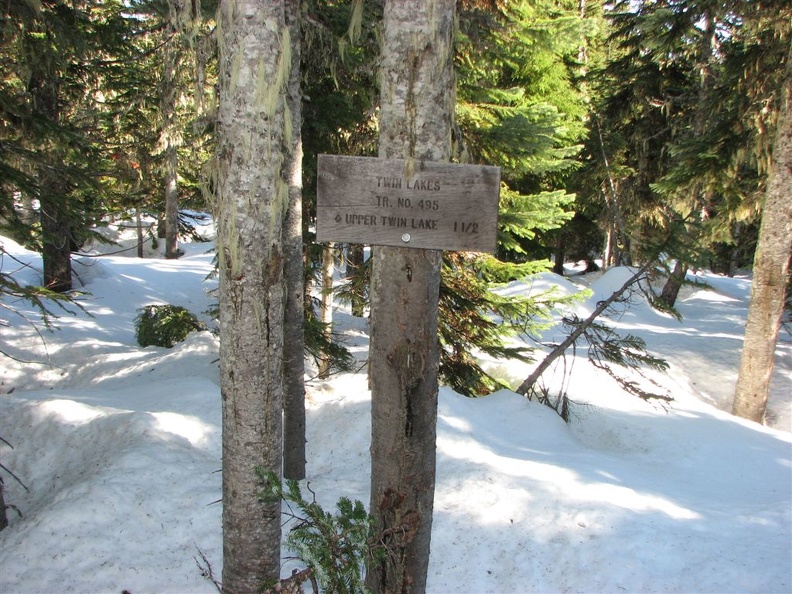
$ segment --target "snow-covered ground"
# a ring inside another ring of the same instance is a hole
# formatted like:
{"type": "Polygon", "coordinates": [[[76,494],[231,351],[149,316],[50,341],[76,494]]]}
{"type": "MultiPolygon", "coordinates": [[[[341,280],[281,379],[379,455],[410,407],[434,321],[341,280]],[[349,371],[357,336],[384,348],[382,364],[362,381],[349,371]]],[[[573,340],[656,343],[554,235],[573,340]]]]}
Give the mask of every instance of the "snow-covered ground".
{"type": "MultiPolygon", "coordinates": [[[[792,581],[792,337],[783,329],[778,347],[768,428],[729,416],[751,280],[698,273],[707,286],[685,287],[679,301],[682,322],[650,309],[642,298],[608,317],[613,326],[644,338],[650,350],[670,363],[667,375],[652,375],[675,400],[668,405],[643,401],[622,391],[611,378],[590,366],[579,348],[567,390],[578,404],[568,425],[548,408],[507,391],[472,400],[441,387],[438,426],[437,486],[428,590],[433,593],[582,592],[791,592],[792,581]]],[[[185,256],[176,261],[122,254],[74,259],[83,310],[56,319],[57,331],[41,333],[10,310],[2,310],[0,350],[16,358],[0,357],[0,435],[14,447],[0,446],[1,461],[27,485],[29,492],[4,473],[7,500],[21,511],[0,535],[0,593],[198,593],[216,590],[201,574],[195,559],[203,553],[218,577],[222,569],[220,411],[217,339],[209,332],[195,333],[173,349],[136,346],[133,324],[138,308],[151,303],[179,304],[204,317],[213,301],[210,244],[184,244],[185,256]]],[[[308,471],[311,488],[328,509],[341,495],[368,502],[369,393],[364,372],[308,381],[308,471]]],[[[556,285],[567,292],[588,285],[594,294],[579,306],[583,314],[621,282],[628,271],[564,278],[546,274],[503,290],[520,293],[556,285]]],[[[29,282],[40,282],[40,257],[4,239],[5,250],[29,268],[5,256],[1,269],[29,282]]],[[[334,319],[357,357],[366,357],[367,324],[339,306],[334,319]]],[[[530,366],[490,361],[487,368],[516,385],[530,373],[530,366]]],[[[25,303],[2,302],[35,320],[37,316],[25,303]]],[[[296,565],[284,562],[284,576],[296,565]]],[[[563,381],[557,372],[548,382],[563,381]]]]}

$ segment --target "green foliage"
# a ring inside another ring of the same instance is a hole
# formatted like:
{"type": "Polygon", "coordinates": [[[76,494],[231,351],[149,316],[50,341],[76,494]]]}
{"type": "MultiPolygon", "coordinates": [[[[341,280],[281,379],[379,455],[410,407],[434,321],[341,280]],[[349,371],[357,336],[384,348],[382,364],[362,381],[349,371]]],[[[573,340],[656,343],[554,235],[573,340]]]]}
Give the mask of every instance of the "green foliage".
{"type": "Polygon", "coordinates": [[[510,262],[523,263],[546,258],[549,254],[544,238],[544,232],[561,226],[572,217],[571,209],[575,196],[562,189],[569,175],[576,169],[585,112],[584,95],[575,83],[575,63],[580,49],[581,37],[587,30],[587,22],[579,17],[576,1],[548,2],[522,0],[495,8],[477,3],[464,4],[461,8],[456,61],[458,76],[456,119],[458,126],[456,158],[461,161],[495,164],[502,168],[501,202],[499,212],[499,259],[510,262]]]}
{"type": "Polygon", "coordinates": [[[581,198],[590,208],[590,217],[598,209],[612,221],[618,211],[636,257],[646,257],[671,228],[675,237],[668,245],[667,254],[685,263],[706,265],[732,272],[735,265],[750,262],[777,115],[780,84],[792,36],[790,4],[778,0],[715,3],[705,0],[682,2],[658,2],[623,0],[605,6],[610,32],[607,62],[597,64],[589,73],[595,129],[584,151],[586,173],[580,177],[581,198]]]}
{"type": "Polygon", "coordinates": [[[350,155],[376,155],[378,136],[376,116],[378,96],[377,63],[379,52],[382,3],[356,0],[309,0],[303,3],[306,15],[303,21],[303,64],[302,68],[303,118],[302,136],[304,156],[303,165],[304,176],[303,206],[307,221],[315,218],[315,199],[317,155],[322,153],[350,155]]]}
{"type": "Polygon", "coordinates": [[[290,526],[286,541],[288,546],[312,571],[321,591],[330,594],[361,594],[368,591],[364,586],[365,565],[367,558],[375,552],[372,543],[374,522],[362,502],[343,497],[338,500],[335,513],[326,512],[315,500],[308,501],[304,498],[298,480],[288,480],[283,485],[274,473],[258,468],[257,472],[264,486],[261,498],[268,502],[285,501],[288,511],[284,513],[290,519],[290,526]]]}
{"type": "Polygon", "coordinates": [[[0,123],[0,171],[0,215],[10,226],[4,229],[28,247],[40,248],[42,243],[61,243],[65,240],[78,247],[84,239],[84,230],[100,217],[106,207],[104,176],[108,166],[104,149],[106,137],[97,124],[101,110],[105,77],[128,46],[128,27],[131,20],[125,16],[123,3],[87,1],[79,4],[59,2],[34,3],[24,2],[5,3],[0,11],[3,33],[0,37],[0,123]],[[48,237],[37,222],[37,214],[31,206],[37,201],[48,214],[57,212],[68,221],[67,236],[48,237]]]}
{"type": "MultiPolygon", "coordinates": [[[[75,314],[69,307],[73,306],[87,313],[75,299],[81,294],[73,291],[69,295],[49,290],[45,287],[34,285],[23,285],[16,280],[13,272],[0,271],[0,296],[8,296],[16,300],[26,301],[38,310],[42,324],[47,329],[52,329],[52,318],[57,317],[52,306],[57,306],[63,311],[70,314],[75,314]]],[[[0,263],[5,264],[5,270],[11,270],[11,265],[15,260],[20,268],[25,267],[24,263],[19,262],[0,245],[0,263]]],[[[0,303],[0,309],[25,317],[19,310],[9,305],[9,300],[0,303]]]]}
{"type": "MultiPolygon", "coordinates": [[[[574,196],[562,189],[564,177],[575,168],[575,157],[583,130],[584,99],[573,81],[574,61],[585,26],[577,15],[577,2],[519,2],[504,4],[461,3],[455,60],[458,77],[454,158],[463,162],[484,162],[499,165],[502,169],[498,259],[450,254],[444,256],[439,307],[440,375],[443,382],[464,394],[479,395],[504,387],[501,382],[487,374],[475,360],[476,351],[492,356],[529,360],[529,350],[504,343],[527,326],[536,332],[553,301],[523,297],[502,298],[489,290],[492,282],[508,282],[549,268],[549,250],[543,245],[546,233],[570,220],[574,196]]],[[[375,62],[371,60],[378,12],[363,17],[363,24],[371,17],[371,29],[364,33],[352,59],[336,65],[334,72],[347,77],[337,91],[326,84],[324,92],[311,91],[306,113],[309,133],[332,114],[322,138],[349,152],[371,154],[375,145],[369,140],[374,106],[361,103],[371,95],[359,93],[358,88],[374,83],[375,62]],[[343,100],[343,110],[323,108],[315,117],[308,115],[314,103],[343,100]]],[[[352,3],[315,3],[315,7],[339,39],[346,35],[352,3]],[[342,16],[343,28],[333,19],[342,16]]],[[[339,294],[351,301],[365,297],[366,267],[359,267],[339,294]]],[[[325,30],[312,43],[326,39],[325,30]]]]}
{"type": "MultiPolygon", "coordinates": [[[[573,218],[573,212],[569,209],[576,198],[562,190],[544,192],[528,195],[519,194],[502,184],[498,223],[498,257],[505,262],[525,263],[537,260],[537,256],[543,251],[536,244],[537,237],[541,237],[543,233],[560,227],[573,218]]],[[[526,270],[517,268],[522,274],[537,272],[537,267],[526,270]]],[[[512,278],[518,278],[515,274],[512,278]]]]}
{"type": "Polygon", "coordinates": [[[205,330],[206,326],[198,320],[196,316],[182,306],[168,305],[149,305],[139,309],[139,315],[135,318],[136,337],[139,345],[143,347],[151,345],[168,348],[172,348],[175,344],[184,340],[190,332],[205,330]]]}
{"type": "MultiPolygon", "coordinates": [[[[207,158],[206,114],[201,97],[190,96],[191,78],[200,69],[200,82],[212,87],[211,48],[205,37],[176,35],[168,26],[170,4],[163,0],[146,0],[132,3],[115,0],[87,0],[83,2],[7,2],[0,9],[0,176],[0,230],[33,250],[66,240],[73,251],[80,248],[89,236],[91,227],[107,215],[135,208],[156,212],[162,202],[163,125],[161,111],[163,48],[178,50],[178,130],[167,140],[178,145],[182,158],[179,185],[182,201],[200,196],[200,170],[207,158]],[[44,229],[39,219],[54,218],[65,223],[63,232],[53,234],[44,229]]],[[[214,2],[202,3],[207,10],[214,2]]]]}
{"type": "Polygon", "coordinates": [[[458,392],[470,396],[483,395],[509,386],[484,371],[475,358],[477,352],[498,359],[514,359],[526,362],[532,361],[531,349],[514,341],[508,341],[520,334],[536,337],[550,325],[551,312],[554,307],[571,299],[552,293],[535,296],[503,296],[491,290],[491,283],[486,280],[485,269],[491,273],[504,265],[494,258],[446,252],[441,273],[438,332],[441,345],[439,374],[443,382],[458,392]]]}

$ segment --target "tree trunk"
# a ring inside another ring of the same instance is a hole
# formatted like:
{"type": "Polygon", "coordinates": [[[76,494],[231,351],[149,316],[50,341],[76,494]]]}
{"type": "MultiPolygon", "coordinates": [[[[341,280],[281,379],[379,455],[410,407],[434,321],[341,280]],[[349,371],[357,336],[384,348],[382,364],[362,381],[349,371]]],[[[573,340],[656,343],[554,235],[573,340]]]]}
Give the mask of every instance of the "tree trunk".
{"type": "MultiPolygon", "coordinates": [[[[335,245],[332,241],[323,246],[322,255],[321,293],[320,310],[320,320],[322,324],[322,329],[328,342],[332,341],[332,323],[333,319],[332,306],[332,298],[334,267],[334,257],[335,245]]],[[[327,379],[329,376],[332,362],[329,353],[324,353],[319,364],[319,371],[318,375],[320,379],[327,379]]]]}
{"type": "Polygon", "coordinates": [[[145,236],[143,230],[143,225],[141,215],[140,207],[136,207],[135,212],[135,226],[137,238],[137,258],[144,258],[144,250],[145,236]]]}
{"type": "Polygon", "coordinates": [[[687,265],[680,260],[677,260],[673,270],[663,287],[660,298],[668,307],[674,307],[680,290],[686,276],[688,268],[687,265]]]}
{"type": "Polygon", "coordinates": [[[606,241],[603,252],[602,258],[603,266],[603,270],[605,270],[612,266],[614,258],[614,252],[613,247],[616,243],[614,239],[615,234],[613,229],[613,225],[609,223],[606,235],[606,241]]]}
{"type": "Polygon", "coordinates": [[[565,244],[566,246],[566,240],[563,229],[559,231],[555,241],[554,256],[554,262],[552,270],[555,274],[563,276],[565,272],[564,266],[566,255],[565,244]]]}
{"type": "MultiPolygon", "coordinates": [[[[163,120],[162,141],[164,148],[164,158],[163,171],[164,175],[165,235],[165,258],[170,259],[178,258],[181,254],[178,249],[178,155],[177,151],[178,137],[178,130],[176,118],[176,62],[178,49],[174,38],[164,47],[164,57],[161,104],[161,108],[163,120]]],[[[172,25],[167,28],[172,36],[175,31],[172,25]]]]}
{"type": "Polygon", "coordinates": [[[631,265],[631,258],[629,258],[629,241],[621,209],[619,205],[617,187],[613,177],[609,160],[605,147],[599,116],[595,113],[594,121],[597,127],[599,143],[608,183],[607,188],[602,190],[606,205],[610,222],[609,228],[607,258],[603,261],[606,267],[612,264],[616,266],[631,265]]]}
{"type": "Polygon", "coordinates": [[[785,99],[779,119],[773,155],[773,168],[769,176],[758,241],[754,257],[752,288],[739,374],[734,397],[733,414],[761,423],[765,414],[774,363],[775,350],[789,277],[789,261],[792,250],[792,201],[789,194],[792,183],[792,117],[789,112],[792,101],[792,55],[790,55],[783,90],[785,99]]]}
{"type": "Polygon", "coordinates": [[[40,212],[42,235],[43,282],[48,289],[59,292],[66,292],[72,289],[71,245],[71,230],[66,202],[67,187],[62,181],[56,178],[58,174],[48,171],[40,173],[39,178],[41,184],[39,197],[40,201],[40,212]]]}
{"type": "MultiPolygon", "coordinates": [[[[403,248],[375,247],[372,254],[370,379],[372,396],[371,494],[370,509],[375,519],[375,527],[388,551],[384,559],[369,563],[366,579],[367,588],[379,593],[425,592],[430,548],[435,478],[439,346],[437,334],[441,251],[403,248]]],[[[383,47],[380,66],[381,108],[379,157],[386,158],[411,158],[445,162],[450,157],[455,95],[453,64],[453,43],[455,32],[455,0],[386,0],[384,11],[383,47]]]]}
{"type": "MultiPolygon", "coordinates": [[[[717,54],[717,30],[718,20],[706,10],[703,21],[706,29],[700,39],[698,62],[700,81],[698,97],[690,131],[691,139],[697,142],[704,135],[711,112],[709,108],[709,99],[715,84],[715,78],[713,64],[717,54]]],[[[678,257],[674,268],[662,290],[660,298],[668,307],[674,307],[688,270],[688,263],[678,257]]],[[[691,209],[695,211],[706,213],[709,200],[708,193],[697,180],[689,190],[691,209]]],[[[695,240],[695,236],[689,231],[683,231],[690,241],[695,240]]],[[[686,225],[681,229],[687,229],[686,225]]]]}
{"type": "MultiPolygon", "coordinates": [[[[67,203],[68,187],[60,170],[63,160],[57,147],[53,147],[45,158],[47,162],[39,166],[37,174],[39,186],[40,217],[42,237],[43,285],[54,291],[65,292],[72,289],[71,248],[72,236],[67,203]]],[[[32,99],[34,114],[41,120],[58,123],[60,119],[58,77],[38,68],[34,68],[29,80],[28,89],[32,99]]]]}
{"type": "Polygon", "coordinates": [[[257,467],[281,476],[282,453],[283,325],[285,294],[283,267],[282,225],[288,200],[288,188],[281,175],[287,149],[284,88],[290,71],[290,36],[285,22],[283,2],[274,0],[222,1],[218,11],[220,88],[216,164],[216,199],[220,280],[220,331],[223,463],[223,592],[229,594],[257,592],[280,577],[281,518],[279,502],[263,502],[259,496],[262,489],[257,467]]]}
{"type": "Polygon", "coordinates": [[[302,219],[302,163],[300,67],[301,50],[300,5],[299,0],[286,0],[286,23],[289,28],[292,42],[292,64],[288,87],[287,103],[291,116],[293,135],[289,154],[284,165],[284,176],[289,187],[289,204],[284,225],[284,270],[287,292],[284,326],[284,334],[290,338],[284,342],[284,474],[286,478],[300,480],[306,477],[306,438],[304,332],[304,275],[302,219]]]}

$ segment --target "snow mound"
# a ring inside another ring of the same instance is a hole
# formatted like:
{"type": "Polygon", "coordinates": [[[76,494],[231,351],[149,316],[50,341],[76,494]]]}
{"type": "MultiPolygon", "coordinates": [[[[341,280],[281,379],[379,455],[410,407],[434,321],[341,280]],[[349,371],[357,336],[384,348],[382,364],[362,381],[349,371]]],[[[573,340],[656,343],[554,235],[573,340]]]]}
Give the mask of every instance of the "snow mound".
{"type": "Polygon", "coordinates": [[[580,288],[562,276],[551,272],[544,272],[529,276],[526,279],[513,281],[493,290],[494,293],[505,297],[525,295],[538,295],[551,292],[563,296],[568,296],[578,292],[580,288]]]}
{"type": "Polygon", "coordinates": [[[15,419],[13,424],[3,426],[3,437],[14,447],[2,446],[2,459],[29,488],[27,492],[7,476],[8,496],[24,515],[3,532],[3,591],[57,592],[116,592],[128,587],[131,591],[211,592],[210,584],[202,580],[195,569],[196,546],[211,547],[216,542],[213,527],[219,524],[220,506],[209,507],[219,493],[219,445],[206,449],[216,428],[193,416],[170,412],[138,412],[91,405],[67,399],[28,401],[5,397],[0,402],[0,415],[15,419]],[[66,572],[78,572],[85,580],[62,580],[66,572]],[[183,574],[175,580],[177,586],[168,588],[169,574],[183,574]],[[108,540],[122,543],[117,550],[106,545],[108,540]]]}
{"type": "MultiPolygon", "coordinates": [[[[564,424],[551,410],[506,390],[472,400],[443,387],[439,392],[436,483],[428,590],[430,594],[500,592],[789,592],[792,587],[792,442],[791,421],[792,344],[788,332],[779,343],[769,410],[777,430],[746,422],[728,415],[742,340],[750,283],[698,272],[709,287],[685,287],[677,304],[683,320],[651,310],[638,294],[634,305],[607,311],[607,324],[644,338],[650,351],[669,360],[671,372],[661,380],[676,399],[669,405],[651,404],[623,392],[610,377],[583,361],[582,347],[563,363],[574,372],[563,383],[575,402],[571,424],[564,424]]],[[[216,592],[194,563],[201,549],[219,577],[222,570],[221,485],[221,408],[217,338],[208,332],[194,333],[173,349],[137,346],[131,324],[138,307],[148,303],[175,303],[199,314],[213,301],[205,294],[213,261],[204,244],[184,244],[185,256],[175,261],[108,256],[81,261],[74,267],[85,283],[84,309],[57,319],[58,331],[40,335],[17,315],[3,320],[1,348],[20,360],[3,359],[0,368],[0,435],[15,447],[0,446],[1,461],[29,485],[29,493],[6,474],[7,500],[22,511],[0,535],[0,591],[18,594],[78,593],[197,594],[216,592]]],[[[329,511],[341,495],[369,503],[370,395],[365,367],[357,372],[307,380],[307,494],[311,493],[329,511]]],[[[590,308],[625,281],[628,268],[566,279],[548,273],[499,289],[520,294],[556,287],[567,296],[590,284],[594,297],[581,305],[590,308]]],[[[348,305],[337,303],[336,331],[348,338],[361,362],[367,356],[367,323],[348,314],[348,305]]],[[[2,259],[3,271],[39,282],[40,257],[11,242],[2,243],[34,269],[2,259]]],[[[505,377],[523,380],[530,370],[511,361],[499,361],[505,377]]],[[[295,567],[284,548],[282,576],[295,567]]]]}

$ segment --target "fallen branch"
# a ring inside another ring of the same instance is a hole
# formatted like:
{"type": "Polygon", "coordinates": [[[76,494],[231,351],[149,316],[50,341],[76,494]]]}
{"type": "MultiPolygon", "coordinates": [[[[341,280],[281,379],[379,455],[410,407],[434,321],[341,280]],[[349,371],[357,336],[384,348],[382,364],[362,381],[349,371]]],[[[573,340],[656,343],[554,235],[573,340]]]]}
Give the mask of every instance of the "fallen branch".
{"type": "Polygon", "coordinates": [[[531,374],[522,383],[516,390],[519,394],[527,395],[541,376],[553,362],[578,340],[593,323],[612,303],[618,299],[654,265],[655,261],[651,260],[645,264],[634,274],[616,291],[607,299],[598,303],[597,307],[588,318],[579,324],[573,332],[569,335],[548,354],[531,374]]]}

